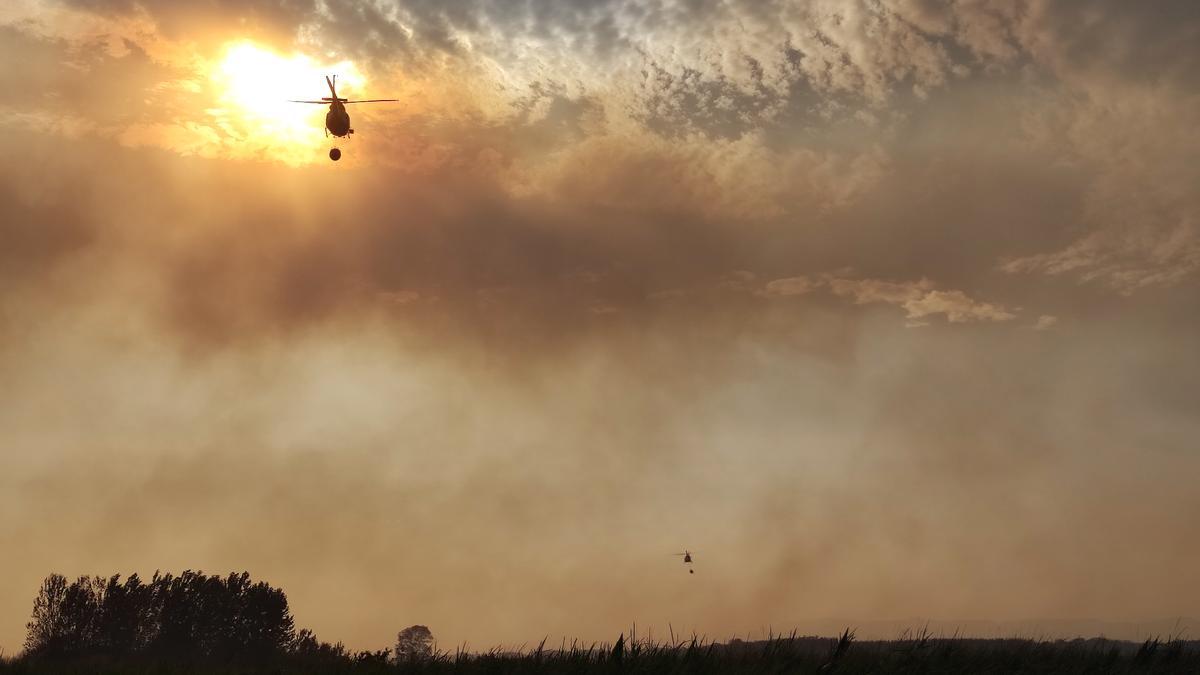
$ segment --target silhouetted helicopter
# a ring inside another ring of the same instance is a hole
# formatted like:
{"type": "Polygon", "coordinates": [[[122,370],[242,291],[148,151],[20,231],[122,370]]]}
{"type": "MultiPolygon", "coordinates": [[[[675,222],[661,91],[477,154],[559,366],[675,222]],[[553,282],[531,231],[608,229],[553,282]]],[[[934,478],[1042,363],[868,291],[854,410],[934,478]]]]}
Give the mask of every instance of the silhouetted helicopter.
{"type": "Polygon", "coordinates": [[[672,555],[679,556],[683,556],[683,563],[689,566],[688,570],[690,574],[694,574],[694,570],[690,566],[692,563],[692,556],[691,552],[686,549],[681,553],[676,553],[672,555]]]}
{"type": "MultiPolygon", "coordinates": [[[[332,81],[328,75],[325,78],[332,97],[324,97],[320,100],[293,100],[289,102],[329,105],[329,110],[326,116],[325,127],[326,135],[332,134],[336,137],[347,137],[355,132],[350,125],[350,118],[345,108],[345,104],[383,102],[398,102],[398,99],[382,99],[350,100],[338,97],[336,90],[336,75],[334,75],[332,81]]],[[[329,153],[330,160],[336,161],[340,159],[341,151],[335,146],[329,153]]]]}

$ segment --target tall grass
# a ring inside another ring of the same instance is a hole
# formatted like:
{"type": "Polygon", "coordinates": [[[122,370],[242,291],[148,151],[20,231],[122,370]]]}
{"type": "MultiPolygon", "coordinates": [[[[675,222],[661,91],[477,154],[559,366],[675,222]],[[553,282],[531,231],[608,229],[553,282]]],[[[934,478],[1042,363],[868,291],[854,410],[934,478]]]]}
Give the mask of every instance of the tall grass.
{"type": "Polygon", "coordinates": [[[289,655],[254,666],[213,663],[176,663],[159,660],[110,662],[98,657],[59,662],[20,658],[0,660],[1,674],[111,675],[275,673],[368,675],[394,673],[446,674],[621,673],[669,674],[702,673],[738,675],[744,673],[1110,673],[1200,673],[1200,643],[1183,641],[1177,637],[1153,638],[1141,644],[1100,639],[1061,641],[1017,639],[973,639],[933,636],[926,630],[905,634],[895,641],[857,641],[849,628],[838,639],[791,635],[772,635],[763,641],[719,643],[697,637],[663,642],[623,635],[612,643],[565,643],[548,649],[544,640],[535,647],[497,648],[477,653],[461,647],[451,652],[440,651],[427,658],[396,663],[384,652],[363,652],[322,659],[289,655]]]}

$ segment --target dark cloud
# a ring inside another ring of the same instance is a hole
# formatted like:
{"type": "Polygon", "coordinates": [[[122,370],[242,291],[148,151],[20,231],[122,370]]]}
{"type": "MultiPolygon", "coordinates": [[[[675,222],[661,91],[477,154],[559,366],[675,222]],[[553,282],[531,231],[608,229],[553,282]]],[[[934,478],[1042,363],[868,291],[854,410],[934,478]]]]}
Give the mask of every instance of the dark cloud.
{"type": "MultiPolygon", "coordinates": [[[[0,274],[12,283],[33,282],[37,276],[90,244],[95,238],[95,226],[80,201],[68,201],[60,198],[64,193],[55,188],[33,199],[18,187],[20,179],[14,180],[11,175],[0,176],[0,235],[6,244],[0,254],[0,274]]],[[[87,183],[69,183],[62,186],[78,197],[87,195],[87,183]]]]}
{"type": "Polygon", "coordinates": [[[1016,31],[1024,47],[1037,57],[1065,75],[1100,80],[1100,84],[1116,79],[1128,83],[1167,84],[1195,90],[1200,81],[1196,80],[1200,67],[1200,43],[1197,26],[1198,18],[1196,4],[1183,0],[1172,0],[1146,5],[1126,3],[1115,0],[1074,0],[1067,2],[1041,1],[1029,2],[1028,10],[1016,31]]]}

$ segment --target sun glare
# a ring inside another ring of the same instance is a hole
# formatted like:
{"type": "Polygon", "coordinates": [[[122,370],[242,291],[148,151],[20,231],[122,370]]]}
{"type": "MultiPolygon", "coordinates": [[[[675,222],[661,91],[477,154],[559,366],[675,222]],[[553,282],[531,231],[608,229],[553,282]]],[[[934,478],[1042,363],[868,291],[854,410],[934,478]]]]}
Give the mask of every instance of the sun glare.
{"type": "Polygon", "coordinates": [[[365,79],[352,62],[346,61],[329,64],[319,63],[305,55],[282,56],[247,41],[229,45],[211,75],[220,93],[218,108],[211,111],[227,124],[226,131],[237,136],[251,148],[265,151],[272,157],[291,161],[310,156],[313,148],[324,143],[324,122],[325,106],[290,102],[290,100],[318,100],[330,94],[323,77],[336,74],[339,97],[361,90],[365,79]]]}

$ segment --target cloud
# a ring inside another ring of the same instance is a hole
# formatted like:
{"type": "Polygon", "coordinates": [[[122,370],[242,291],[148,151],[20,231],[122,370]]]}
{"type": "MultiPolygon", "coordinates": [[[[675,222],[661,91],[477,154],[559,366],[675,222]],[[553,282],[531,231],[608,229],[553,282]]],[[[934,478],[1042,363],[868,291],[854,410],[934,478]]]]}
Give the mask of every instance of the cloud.
{"type": "Polygon", "coordinates": [[[961,323],[973,321],[1006,321],[1016,318],[1016,314],[999,305],[974,300],[960,290],[938,290],[928,278],[910,282],[897,282],[873,279],[859,279],[829,278],[826,283],[836,296],[852,298],[855,304],[884,303],[897,305],[905,309],[910,320],[918,320],[941,313],[951,323],[961,323]]]}
{"type": "Polygon", "coordinates": [[[1016,318],[1016,314],[999,305],[974,300],[960,290],[940,290],[929,278],[900,282],[877,279],[844,277],[826,274],[816,279],[804,276],[780,278],[766,283],[756,294],[768,298],[806,295],[825,287],[836,297],[851,299],[855,305],[883,303],[899,306],[906,310],[907,327],[919,327],[928,325],[924,318],[941,314],[951,323],[963,323],[973,321],[1006,321],[1016,318]]]}
{"type": "Polygon", "coordinates": [[[932,292],[935,286],[933,282],[927,279],[909,282],[895,282],[883,280],[863,279],[831,278],[827,282],[832,292],[837,296],[850,297],[858,304],[877,302],[885,302],[891,304],[901,304],[922,298],[927,293],[932,292]]]}
{"type": "Polygon", "coordinates": [[[1108,91],[1081,100],[1062,97],[1047,109],[1025,115],[1032,140],[1054,148],[1066,160],[1088,167],[1091,177],[1073,239],[1055,249],[1000,259],[999,268],[1008,273],[1062,275],[1109,287],[1124,295],[1156,287],[1169,287],[1194,277],[1200,269],[1200,196],[1192,187],[1200,181],[1200,170],[1192,159],[1200,149],[1200,142],[1193,135],[1176,132],[1195,121],[1195,106],[1200,100],[1195,94],[1179,95],[1158,87],[1115,85],[1108,91]]]}
{"type": "Polygon", "coordinates": [[[1058,323],[1057,317],[1050,315],[1040,315],[1032,328],[1038,331],[1042,331],[1050,329],[1058,323]]]}
{"type": "Polygon", "coordinates": [[[1200,48],[1194,38],[1195,5],[1187,0],[1166,0],[1151,7],[1117,0],[1092,0],[1062,3],[1051,0],[1030,0],[1020,18],[1013,22],[1013,33],[1022,46],[1035,59],[1069,82],[1086,87],[1124,83],[1162,84],[1194,89],[1197,83],[1197,71],[1200,66],[1200,48]]]}
{"type": "Polygon", "coordinates": [[[944,314],[949,322],[956,323],[971,321],[1006,321],[1016,318],[1015,314],[998,305],[973,300],[961,291],[929,291],[924,296],[903,302],[901,306],[906,309],[910,318],[919,318],[936,314],[944,314]]]}
{"type": "Polygon", "coordinates": [[[316,15],[318,0],[216,0],[206,3],[177,3],[166,0],[58,0],[55,4],[105,17],[119,17],[130,20],[142,18],[149,19],[158,31],[170,39],[209,38],[217,31],[235,29],[244,34],[282,42],[291,38],[302,25],[316,15]]]}
{"type": "Polygon", "coordinates": [[[782,297],[808,294],[820,285],[813,280],[803,276],[777,279],[769,282],[760,290],[762,295],[768,297],[782,297]]]}
{"type": "Polygon", "coordinates": [[[159,112],[147,104],[149,99],[160,99],[156,90],[183,76],[185,71],[155,60],[134,40],[103,36],[88,36],[72,40],[40,34],[30,26],[0,25],[0,58],[12,63],[21,62],[25,67],[0,75],[0,104],[11,112],[32,112],[70,117],[84,116],[91,125],[104,129],[125,127],[149,119],[159,112]]]}
{"type": "MultiPolygon", "coordinates": [[[[1172,66],[1200,58],[1188,35],[1188,3],[1170,2],[1161,13],[1125,3],[1095,2],[1066,5],[1038,2],[1004,8],[973,2],[852,2],[676,4],[650,1],[509,5],[351,2],[225,3],[182,10],[169,2],[69,2],[76,25],[88,17],[110,37],[42,36],[50,28],[36,16],[8,27],[5,40],[45,71],[36,79],[39,94],[19,101],[41,128],[80,128],[118,137],[125,143],[207,156],[269,157],[271,149],[229,120],[204,113],[204,102],[215,96],[193,64],[214,56],[215,44],[184,48],[173,31],[196,18],[196,34],[223,34],[211,25],[287,37],[276,45],[361,57],[375,82],[404,93],[405,110],[379,113],[392,131],[362,151],[373,161],[408,167],[441,166],[504,172],[512,189],[543,191],[548,181],[578,182],[576,196],[599,202],[616,189],[624,201],[665,199],[677,210],[695,202],[718,219],[823,219],[849,208],[892,178],[901,144],[922,118],[954,119],[953,91],[989,86],[1004,88],[1023,138],[1012,139],[1051,167],[1076,166],[1086,203],[1079,220],[1044,229],[1040,239],[1015,240],[996,265],[1011,273],[1063,274],[1108,285],[1121,293],[1180,283],[1200,266],[1196,201],[1186,187],[1197,182],[1186,135],[1160,132],[1189,127],[1196,102],[1187,100],[1187,69],[1172,66]],[[621,177],[577,177],[597,167],[620,166],[621,177]],[[1096,17],[1092,33],[1075,29],[1083,13],[1096,17]],[[85,119],[60,119],[78,108],[90,111],[85,119]],[[115,84],[122,106],[100,105],[112,97],[115,84]],[[942,92],[935,108],[927,99],[931,91],[942,92]],[[1060,241],[1059,232],[1074,232],[1075,241],[1060,241]],[[1122,50],[1098,50],[1110,40],[1122,50]]],[[[981,123],[968,142],[985,143],[1013,132],[981,123]]],[[[1013,205],[1013,216],[1031,221],[1046,217],[1013,205]]]]}

